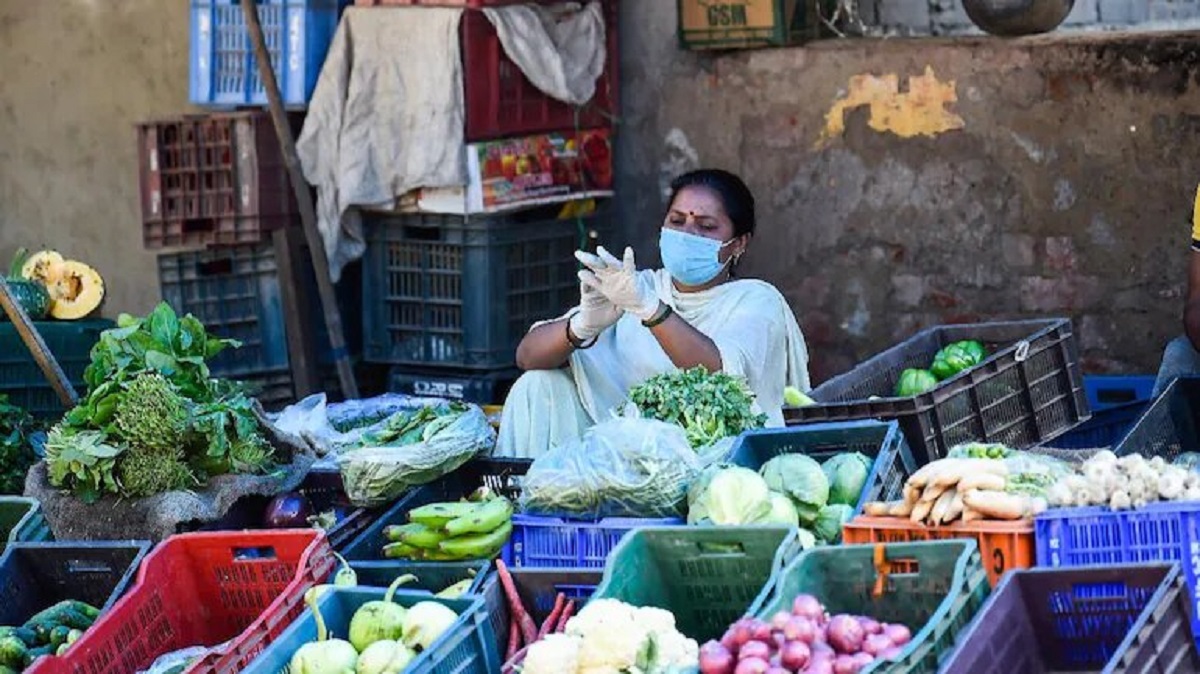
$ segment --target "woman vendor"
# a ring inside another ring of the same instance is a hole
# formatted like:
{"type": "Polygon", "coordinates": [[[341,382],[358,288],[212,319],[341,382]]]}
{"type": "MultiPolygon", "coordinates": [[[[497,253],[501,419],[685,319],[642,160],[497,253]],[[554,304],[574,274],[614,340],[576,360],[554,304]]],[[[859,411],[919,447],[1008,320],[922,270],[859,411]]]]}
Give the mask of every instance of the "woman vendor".
{"type": "Polygon", "coordinates": [[[579,251],[581,303],[562,318],[534,325],[517,347],[517,364],[524,370],[505,402],[496,456],[537,458],[549,449],[581,437],[585,430],[623,406],[630,388],[659,373],[698,366],[746,378],[771,426],[782,426],[783,393],[786,385],[809,391],[808,354],[802,333],[784,297],[764,281],[735,278],[736,268],[755,231],[754,197],[739,177],[721,170],[699,170],[678,177],[672,184],[668,211],[661,227],[659,243],[664,270],[638,270],[630,248],[620,261],[600,247],[596,256],[579,251]]]}

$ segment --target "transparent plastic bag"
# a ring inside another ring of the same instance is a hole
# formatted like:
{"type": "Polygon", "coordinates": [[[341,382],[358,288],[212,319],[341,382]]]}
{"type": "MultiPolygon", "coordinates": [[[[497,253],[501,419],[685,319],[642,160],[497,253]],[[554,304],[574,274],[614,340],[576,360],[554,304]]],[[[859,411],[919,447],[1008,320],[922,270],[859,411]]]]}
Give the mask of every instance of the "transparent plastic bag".
{"type": "MultiPolygon", "coordinates": [[[[275,414],[266,415],[274,426],[304,440],[318,457],[327,457],[349,447],[357,447],[363,435],[386,424],[389,417],[400,412],[447,405],[447,401],[442,399],[420,398],[396,394],[386,394],[366,399],[329,404],[325,393],[311,395],[275,414]]],[[[318,467],[336,465],[335,457],[317,463],[318,467]]]]}
{"type": "Polygon", "coordinates": [[[354,449],[344,448],[338,453],[337,466],[342,475],[347,495],[353,504],[360,507],[377,507],[392,501],[413,486],[426,484],[456,469],[475,456],[490,454],[495,445],[496,434],[480,407],[471,405],[452,418],[442,417],[426,425],[420,441],[400,446],[367,446],[354,449]]]}
{"type": "MultiPolygon", "coordinates": [[[[683,429],[675,425],[648,419],[616,418],[593,426],[579,440],[554,448],[534,461],[522,482],[521,509],[529,514],[573,518],[634,517],[658,518],[679,517],[684,514],[688,487],[712,456],[720,454],[721,448],[711,448],[702,455],[692,448],[683,429]]],[[[726,455],[730,443],[724,443],[726,455]]]]}

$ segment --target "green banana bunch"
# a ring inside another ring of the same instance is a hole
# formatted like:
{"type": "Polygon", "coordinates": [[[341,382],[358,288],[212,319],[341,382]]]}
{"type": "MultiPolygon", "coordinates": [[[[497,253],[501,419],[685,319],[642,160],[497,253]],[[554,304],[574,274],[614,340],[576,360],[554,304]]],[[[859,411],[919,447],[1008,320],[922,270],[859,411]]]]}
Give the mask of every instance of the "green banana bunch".
{"type": "Polygon", "coordinates": [[[511,535],[514,507],[507,498],[484,491],[472,495],[474,500],[429,504],[410,511],[407,524],[387,526],[383,532],[389,543],[384,546],[383,553],[386,558],[400,558],[433,561],[453,561],[473,559],[490,559],[497,556],[511,535]]]}

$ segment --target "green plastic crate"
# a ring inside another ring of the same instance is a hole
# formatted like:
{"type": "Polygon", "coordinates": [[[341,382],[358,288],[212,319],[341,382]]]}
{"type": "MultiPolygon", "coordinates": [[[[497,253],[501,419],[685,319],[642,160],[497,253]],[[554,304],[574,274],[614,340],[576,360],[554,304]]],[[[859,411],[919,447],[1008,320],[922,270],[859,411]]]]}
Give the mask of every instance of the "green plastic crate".
{"type": "Polygon", "coordinates": [[[831,614],[845,613],[869,616],[881,621],[904,624],[913,631],[913,639],[904,649],[899,661],[878,662],[862,670],[861,674],[934,672],[954,648],[957,636],[965,631],[990,594],[990,585],[975,541],[967,539],[913,543],[875,544],[817,548],[804,552],[779,573],[750,610],[750,614],[766,619],[781,610],[789,610],[793,599],[800,594],[812,594],[820,600],[831,614]]]}
{"type": "MultiPolygon", "coordinates": [[[[49,383],[11,322],[0,321],[0,393],[7,395],[11,404],[23,408],[38,418],[51,418],[60,416],[66,411],[49,383]]],[[[101,333],[115,325],[112,321],[98,319],[66,322],[45,321],[34,324],[42,338],[81,398],[85,392],[84,371],[90,362],[90,350],[98,342],[101,333]]]]}
{"type": "Polygon", "coordinates": [[[18,542],[38,543],[53,540],[53,535],[41,509],[40,503],[36,499],[21,497],[0,497],[0,539],[9,543],[18,542]]]}
{"type": "Polygon", "coordinates": [[[799,551],[798,530],[794,528],[761,526],[714,527],[648,527],[634,530],[625,535],[609,557],[601,583],[591,598],[617,599],[632,605],[663,608],[674,613],[679,631],[700,642],[720,636],[733,621],[743,616],[768,583],[799,551]]]}

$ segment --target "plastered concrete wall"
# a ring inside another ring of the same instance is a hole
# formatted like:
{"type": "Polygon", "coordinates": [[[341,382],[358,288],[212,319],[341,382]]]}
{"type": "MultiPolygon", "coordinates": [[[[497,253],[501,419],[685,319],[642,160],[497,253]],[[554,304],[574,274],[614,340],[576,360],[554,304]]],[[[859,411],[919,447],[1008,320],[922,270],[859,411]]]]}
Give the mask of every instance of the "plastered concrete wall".
{"type": "Polygon", "coordinates": [[[1109,36],[1022,40],[865,40],[720,55],[689,54],[676,48],[674,10],[654,3],[629,3],[624,16],[623,125],[619,149],[623,215],[644,257],[650,260],[670,176],[697,166],[720,166],[743,174],[758,197],[760,230],[747,258],[746,273],[774,282],[790,301],[811,344],[814,378],[821,380],[923,328],[943,322],[1046,316],[1072,316],[1091,372],[1154,372],[1163,344],[1179,331],[1193,197],[1200,174],[1200,96],[1196,89],[1200,52],[1195,35],[1109,36]]]}
{"type": "Polygon", "coordinates": [[[188,2],[181,0],[64,0],[60,2],[0,1],[0,266],[5,269],[15,248],[49,246],[93,264],[104,276],[108,290],[104,313],[113,316],[122,311],[139,312],[151,308],[158,295],[153,255],[142,250],[133,124],[139,120],[187,111],[188,2]]]}

